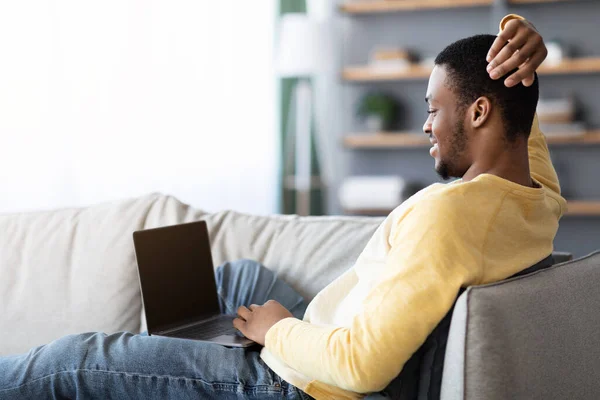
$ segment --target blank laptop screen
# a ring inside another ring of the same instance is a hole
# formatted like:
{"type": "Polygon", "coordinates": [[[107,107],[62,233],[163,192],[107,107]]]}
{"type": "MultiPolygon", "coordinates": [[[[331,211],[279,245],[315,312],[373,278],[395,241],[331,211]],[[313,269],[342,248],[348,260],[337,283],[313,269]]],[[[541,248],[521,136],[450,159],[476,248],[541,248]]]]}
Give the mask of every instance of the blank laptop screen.
{"type": "Polygon", "coordinates": [[[219,308],[209,238],[205,221],[184,224],[134,232],[134,242],[148,328],[150,333],[178,324],[188,323],[196,319],[220,313],[219,308]]]}

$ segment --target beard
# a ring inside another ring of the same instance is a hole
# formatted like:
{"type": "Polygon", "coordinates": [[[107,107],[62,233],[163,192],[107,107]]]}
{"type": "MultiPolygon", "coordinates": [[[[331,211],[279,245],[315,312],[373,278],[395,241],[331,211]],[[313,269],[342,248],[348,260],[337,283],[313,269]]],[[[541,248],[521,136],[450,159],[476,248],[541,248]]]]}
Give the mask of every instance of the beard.
{"type": "Polygon", "coordinates": [[[436,171],[441,178],[446,181],[450,179],[451,175],[450,174],[449,166],[445,162],[441,161],[439,165],[436,169],[436,171]]]}
{"type": "Polygon", "coordinates": [[[459,161],[463,152],[464,152],[467,146],[467,138],[464,126],[464,118],[459,118],[459,119],[454,128],[452,133],[452,137],[449,144],[450,146],[447,156],[442,158],[440,153],[440,163],[435,169],[438,174],[443,180],[447,180],[453,177],[461,178],[464,175],[465,171],[461,171],[459,166],[460,162],[459,161]]]}

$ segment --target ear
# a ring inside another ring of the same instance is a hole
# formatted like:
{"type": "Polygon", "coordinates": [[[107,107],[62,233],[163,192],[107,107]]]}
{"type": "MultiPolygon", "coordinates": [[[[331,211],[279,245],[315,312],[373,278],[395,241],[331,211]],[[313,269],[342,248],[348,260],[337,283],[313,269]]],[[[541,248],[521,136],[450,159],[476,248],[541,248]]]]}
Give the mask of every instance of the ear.
{"type": "Polygon", "coordinates": [[[489,120],[491,113],[491,109],[492,105],[490,100],[485,96],[480,97],[471,105],[469,119],[468,123],[475,129],[482,127],[489,120]]]}

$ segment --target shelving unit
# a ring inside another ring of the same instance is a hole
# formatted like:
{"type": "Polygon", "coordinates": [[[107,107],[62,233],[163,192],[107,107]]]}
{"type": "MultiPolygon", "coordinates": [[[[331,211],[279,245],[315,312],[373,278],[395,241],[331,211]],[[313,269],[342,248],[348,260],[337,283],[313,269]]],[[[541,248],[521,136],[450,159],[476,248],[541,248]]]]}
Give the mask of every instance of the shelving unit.
{"type": "MultiPolygon", "coordinates": [[[[566,216],[581,216],[600,217],[600,201],[568,201],[566,216]]],[[[356,209],[352,210],[345,210],[344,213],[350,215],[377,216],[386,216],[393,210],[389,209],[356,209]]]]}
{"type": "MultiPolygon", "coordinates": [[[[347,135],[344,139],[344,144],[347,148],[360,149],[390,149],[428,147],[430,144],[428,137],[422,133],[401,133],[390,132],[388,133],[362,134],[357,134],[347,135]]],[[[551,145],[571,145],[600,144],[600,130],[594,130],[578,136],[568,135],[557,135],[547,136],[547,142],[551,145]]]]}
{"type": "MultiPolygon", "coordinates": [[[[600,151],[600,123],[598,117],[598,94],[594,90],[600,77],[600,48],[594,38],[594,24],[600,14],[600,2],[579,0],[346,0],[339,8],[350,22],[341,48],[344,52],[342,59],[343,66],[339,73],[351,102],[341,102],[343,125],[346,133],[338,144],[347,150],[347,170],[341,178],[364,175],[399,175],[408,181],[425,185],[432,182],[431,171],[409,170],[414,165],[430,165],[423,162],[428,158],[429,138],[421,132],[419,120],[422,115],[422,92],[432,70],[432,65],[414,65],[405,69],[378,69],[368,64],[369,55],[379,43],[420,51],[413,46],[420,42],[422,54],[432,54],[436,48],[431,41],[439,41],[441,45],[454,37],[462,37],[483,32],[496,32],[498,20],[508,12],[522,13],[532,17],[546,40],[555,38],[566,46],[578,46],[576,54],[584,57],[565,60],[557,65],[545,65],[537,70],[539,75],[551,77],[543,79],[543,84],[553,88],[542,93],[550,98],[573,96],[581,103],[578,107],[579,116],[591,129],[584,134],[576,135],[572,132],[547,136],[548,145],[552,147],[557,170],[567,193],[573,193],[574,198],[568,202],[568,209],[555,241],[557,248],[581,256],[598,248],[597,238],[600,233],[600,189],[591,183],[597,181],[596,158],[600,151]],[[403,103],[403,119],[397,129],[405,131],[371,133],[361,132],[351,115],[356,112],[354,102],[368,91],[381,91],[398,97],[403,103]],[[581,24],[567,24],[563,21],[581,21],[581,24]],[[482,23],[484,19],[489,20],[489,26],[482,23]],[[554,18],[562,23],[553,25],[554,18]],[[400,26],[396,37],[396,23],[400,26]],[[535,20],[539,11],[539,23],[535,20]],[[413,31],[418,38],[412,38],[413,31]]],[[[389,209],[346,210],[337,202],[337,212],[355,215],[385,216],[389,214],[389,209]]]]}
{"type": "MultiPolygon", "coordinates": [[[[342,77],[344,80],[361,82],[372,81],[390,81],[413,80],[428,79],[432,69],[424,66],[416,65],[403,70],[393,71],[378,71],[368,66],[354,66],[343,68],[342,77]]],[[[590,57],[584,58],[568,59],[557,65],[549,66],[543,66],[538,69],[538,74],[543,75],[572,74],[579,74],[600,73],[600,57],[590,57]]]]}
{"type": "Polygon", "coordinates": [[[380,0],[378,1],[349,1],[340,6],[341,11],[351,14],[360,14],[377,13],[394,12],[432,9],[466,7],[473,7],[488,6],[492,5],[493,0],[380,0]]]}

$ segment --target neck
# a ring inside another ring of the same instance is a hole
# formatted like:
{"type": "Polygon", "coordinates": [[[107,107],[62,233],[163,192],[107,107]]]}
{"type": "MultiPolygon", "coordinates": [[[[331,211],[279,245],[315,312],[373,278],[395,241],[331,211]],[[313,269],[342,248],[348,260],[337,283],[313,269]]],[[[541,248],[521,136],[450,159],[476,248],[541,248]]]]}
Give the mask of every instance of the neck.
{"type": "Polygon", "coordinates": [[[492,148],[486,149],[480,153],[486,156],[477,158],[461,179],[464,181],[469,181],[481,174],[491,174],[527,187],[535,187],[530,174],[528,152],[526,140],[514,145],[515,147],[507,151],[493,151],[493,148],[498,149],[502,147],[490,146],[492,148]]]}

